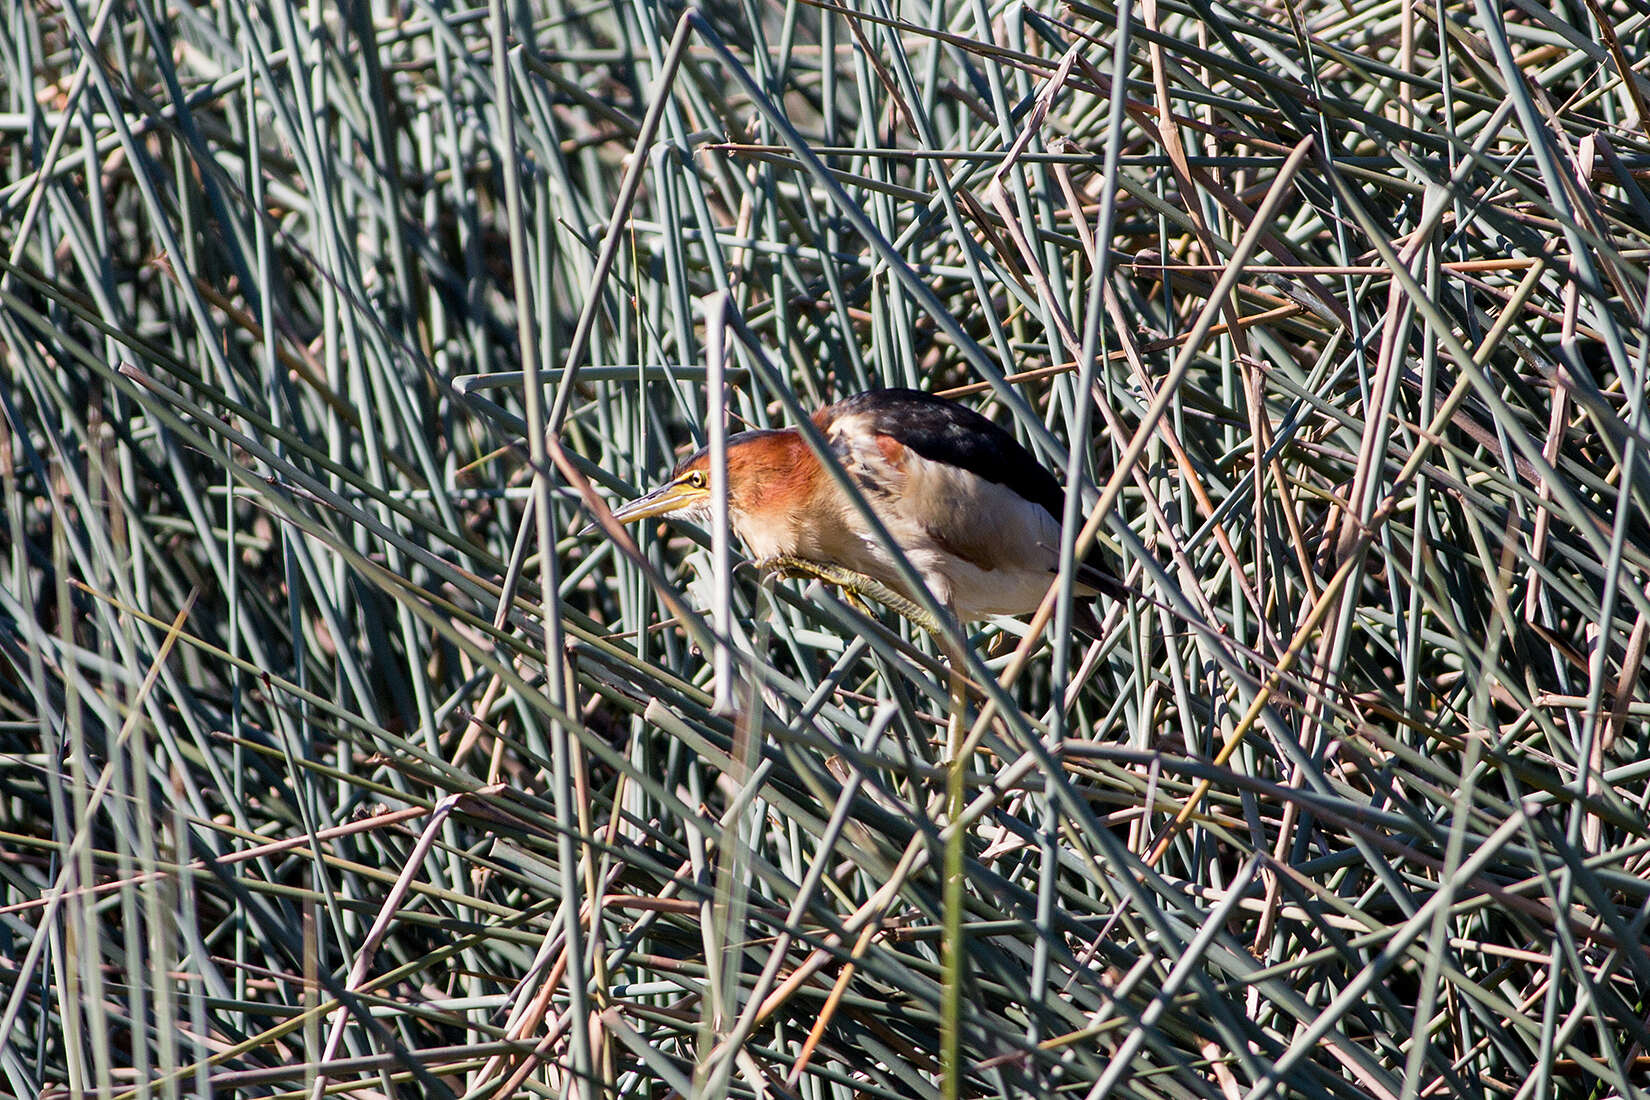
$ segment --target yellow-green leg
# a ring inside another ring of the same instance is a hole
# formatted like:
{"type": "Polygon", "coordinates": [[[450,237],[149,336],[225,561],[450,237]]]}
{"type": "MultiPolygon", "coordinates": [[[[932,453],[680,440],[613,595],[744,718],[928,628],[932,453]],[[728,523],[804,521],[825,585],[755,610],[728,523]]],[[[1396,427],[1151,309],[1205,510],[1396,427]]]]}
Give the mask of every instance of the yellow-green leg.
{"type": "Polygon", "coordinates": [[[883,583],[862,573],[827,563],[822,563],[787,555],[781,555],[756,562],[757,569],[776,572],[784,575],[813,577],[836,586],[852,597],[873,599],[892,609],[935,637],[944,638],[943,626],[935,618],[916,603],[883,583]]]}

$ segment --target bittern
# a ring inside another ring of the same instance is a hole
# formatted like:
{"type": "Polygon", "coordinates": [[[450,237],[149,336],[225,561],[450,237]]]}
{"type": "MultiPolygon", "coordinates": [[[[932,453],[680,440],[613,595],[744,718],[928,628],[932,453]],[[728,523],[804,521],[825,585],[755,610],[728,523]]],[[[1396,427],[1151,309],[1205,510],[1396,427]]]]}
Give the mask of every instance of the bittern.
{"type": "MultiPolygon", "coordinates": [[[[1035,611],[1056,577],[1065,494],[1056,478],[1005,430],[970,408],[908,388],[864,391],[819,411],[811,417],[831,451],[937,602],[963,621],[1035,611]]],[[[914,597],[891,553],[796,429],[744,431],[727,439],[728,521],[759,566],[811,574],[913,611],[858,580],[868,580],[909,601],[914,597]]],[[[614,518],[625,523],[658,517],[704,523],[713,515],[709,448],[682,460],[666,483],[615,511],[614,518]]],[[[1092,554],[1079,568],[1075,592],[1084,597],[1119,592],[1118,583],[1092,554]]],[[[1084,605],[1078,625],[1090,628],[1094,620],[1084,605]]]]}

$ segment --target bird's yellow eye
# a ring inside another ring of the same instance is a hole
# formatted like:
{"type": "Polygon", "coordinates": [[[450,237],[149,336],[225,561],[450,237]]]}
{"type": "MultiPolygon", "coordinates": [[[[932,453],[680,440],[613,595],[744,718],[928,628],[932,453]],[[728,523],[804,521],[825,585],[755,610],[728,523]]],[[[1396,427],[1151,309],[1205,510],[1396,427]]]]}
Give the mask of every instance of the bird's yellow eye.
{"type": "Polygon", "coordinates": [[[688,485],[695,489],[704,489],[707,484],[707,477],[705,471],[695,470],[689,473],[685,479],[688,485]]]}

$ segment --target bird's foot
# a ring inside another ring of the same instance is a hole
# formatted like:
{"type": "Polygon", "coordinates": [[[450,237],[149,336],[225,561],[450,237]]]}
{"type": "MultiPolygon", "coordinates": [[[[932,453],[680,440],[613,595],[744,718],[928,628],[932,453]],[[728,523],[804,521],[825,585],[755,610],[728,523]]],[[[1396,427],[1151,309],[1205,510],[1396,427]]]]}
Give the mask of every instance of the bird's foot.
{"type": "Polygon", "coordinates": [[[755,562],[759,570],[774,572],[784,576],[812,577],[838,587],[864,611],[863,599],[873,599],[895,611],[935,637],[945,637],[942,625],[917,603],[883,583],[865,574],[839,566],[781,554],[755,562]]]}

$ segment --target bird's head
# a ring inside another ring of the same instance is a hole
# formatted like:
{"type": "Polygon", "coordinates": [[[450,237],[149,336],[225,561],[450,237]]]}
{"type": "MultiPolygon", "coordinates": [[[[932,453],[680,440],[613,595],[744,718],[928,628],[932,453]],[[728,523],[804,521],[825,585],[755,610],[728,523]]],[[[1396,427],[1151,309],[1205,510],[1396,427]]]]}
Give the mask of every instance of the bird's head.
{"type": "MultiPolygon", "coordinates": [[[[775,507],[812,481],[812,474],[819,466],[796,432],[789,430],[746,431],[729,437],[727,448],[727,476],[730,513],[737,524],[742,517],[756,515],[775,507]]],[[[712,511],[711,455],[705,447],[681,462],[668,480],[652,491],[616,509],[613,517],[623,524],[657,517],[707,523],[712,511]]]]}

